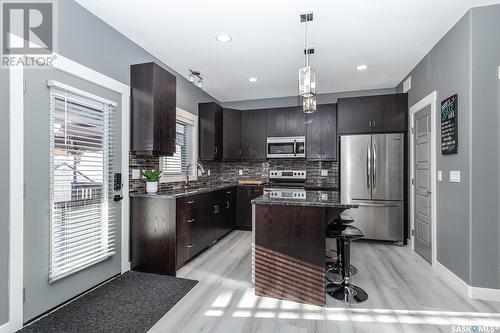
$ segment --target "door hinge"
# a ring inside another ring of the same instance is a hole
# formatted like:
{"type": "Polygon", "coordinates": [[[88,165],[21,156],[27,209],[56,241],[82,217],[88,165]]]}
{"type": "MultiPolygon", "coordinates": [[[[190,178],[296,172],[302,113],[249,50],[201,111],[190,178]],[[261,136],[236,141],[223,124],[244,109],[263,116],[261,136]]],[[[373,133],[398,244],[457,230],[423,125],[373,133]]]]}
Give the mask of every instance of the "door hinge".
{"type": "Polygon", "coordinates": [[[23,305],[26,301],[26,295],[25,288],[23,288],[23,305]]]}
{"type": "Polygon", "coordinates": [[[413,228],[411,231],[411,236],[414,236],[415,235],[415,231],[413,228]]]}
{"type": "Polygon", "coordinates": [[[27,82],[25,78],[23,81],[23,93],[26,93],[27,89],[27,82]]]}
{"type": "Polygon", "coordinates": [[[412,135],[416,132],[415,131],[414,127],[412,127],[410,128],[410,132],[412,135]]]}
{"type": "Polygon", "coordinates": [[[415,180],[413,177],[411,180],[411,185],[415,185],[415,180]]]}

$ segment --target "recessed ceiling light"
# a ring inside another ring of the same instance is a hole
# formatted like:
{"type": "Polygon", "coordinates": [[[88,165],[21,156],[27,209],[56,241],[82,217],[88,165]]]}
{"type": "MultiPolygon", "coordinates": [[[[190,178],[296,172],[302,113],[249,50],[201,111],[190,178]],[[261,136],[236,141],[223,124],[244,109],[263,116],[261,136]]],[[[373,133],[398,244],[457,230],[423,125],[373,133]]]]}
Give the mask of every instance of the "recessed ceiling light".
{"type": "Polygon", "coordinates": [[[249,82],[254,83],[258,81],[258,78],[254,77],[250,77],[248,80],[249,82]]]}
{"type": "Polygon", "coordinates": [[[362,71],[365,70],[370,66],[366,65],[359,65],[356,67],[354,68],[358,71],[362,71]]]}
{"type": "Polygon", "coordinates": [[[224,33],[217,35],[216,40],[222,43],[229,43],[232,39],[233,38],[229,35],[225,33],[224,33]]]}

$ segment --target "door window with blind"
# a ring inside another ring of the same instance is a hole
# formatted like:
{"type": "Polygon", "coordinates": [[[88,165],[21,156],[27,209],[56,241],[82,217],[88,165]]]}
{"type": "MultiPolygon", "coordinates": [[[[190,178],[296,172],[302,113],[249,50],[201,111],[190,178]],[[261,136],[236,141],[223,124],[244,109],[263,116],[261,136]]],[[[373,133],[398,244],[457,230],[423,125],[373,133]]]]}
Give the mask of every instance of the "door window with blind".
{"type": "MultiPolygon", "coordinates": [[[[197,161],[197,154],[196,150],[197,144],[197,117],[187,112],[177,108],[176,135],[176,151],[174,155],[160,158],[160,169],[163,172],[161,182],[171,182],[184,180],[186,169],[189,165],[197,161]]],[[[189,173],[190,180],[194,180],[197,179],[196,168],[190,166],[189,173]]]]}
{"type": "Polygon", "coordinates": [[[49,283],[79,271],[106,259],[115,253],[114,243],[113,222],[112,188],[113,157],[112,150],[113,143],[112,120],[116,105],[102,101],[97,97],[83,97],[55,87],[51,87],[50,94],[51,139],[50,160],[50,231],[51,243],[50,250],[49,283]]]}

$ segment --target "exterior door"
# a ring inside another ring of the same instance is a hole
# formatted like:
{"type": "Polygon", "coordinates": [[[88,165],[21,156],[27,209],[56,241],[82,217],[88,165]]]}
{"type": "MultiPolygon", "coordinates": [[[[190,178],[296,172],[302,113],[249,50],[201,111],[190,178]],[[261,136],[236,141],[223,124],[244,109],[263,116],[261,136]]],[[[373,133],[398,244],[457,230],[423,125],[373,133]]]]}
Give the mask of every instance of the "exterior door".
{"type": "Polygon", "coordinates": [[[414,180],[415,184],[414,199],[414,214],[415,236],[414,245],[415,251],[421,255],[426,260],[431,263],[432,261],[432,245],[431,204],[432,200],[431,185],[431,121],[430,117],[431,113],[431,108],[429,106],[414,115],[414,180]]]}
{"type": "Polygon", "coordinates": [[[25,322],[34,318],[120,273],[121,242],[121,202],[113,202],[113,195],[121,193],[113,188],[113,174],[121,171],[121,114],[120,95],[96,85],[55,69],[34,69],[25,71],[26,89],[24,100],[25,116],[24,125],[25,191],[24,214],[24,286],[25,290],[24,317],[25,322]],[[88,98],[70,94],[67,90],[48,87],[48,80],[54,80],[85,92],[88,98]],[[119,103],[115,106],[101,102],[105,99],[119,103]],[[100,102],[89,98],[97,96],[101,98],[100,102]]]}
{"type": "Polygon", "coordinates": [[[351,135],[351,136],[341,136],[341,195],[343,201],[351,202],[353,200],[370,200],[372,196],[371,184],[372,180],[371,164],[372,158],[371,150],[372,140],[372,135],[351,135]]]}

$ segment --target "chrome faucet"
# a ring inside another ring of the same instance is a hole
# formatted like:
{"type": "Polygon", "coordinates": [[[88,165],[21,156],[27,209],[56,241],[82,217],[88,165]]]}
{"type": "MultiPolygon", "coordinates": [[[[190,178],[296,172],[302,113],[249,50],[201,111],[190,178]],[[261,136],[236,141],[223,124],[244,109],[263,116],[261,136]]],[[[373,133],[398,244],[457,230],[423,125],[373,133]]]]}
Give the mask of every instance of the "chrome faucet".
{"type": "Polygon", "coordinates": [[[205,172],[203,166],[199,163],[191,163],[186,166],[185,175],[185,182],[184,187],[187,188],[189,184],[189,168],[193,165],[197,167],[195,172],[197,172],[198,168],[201,170],[202,174],[205,172]]]}

